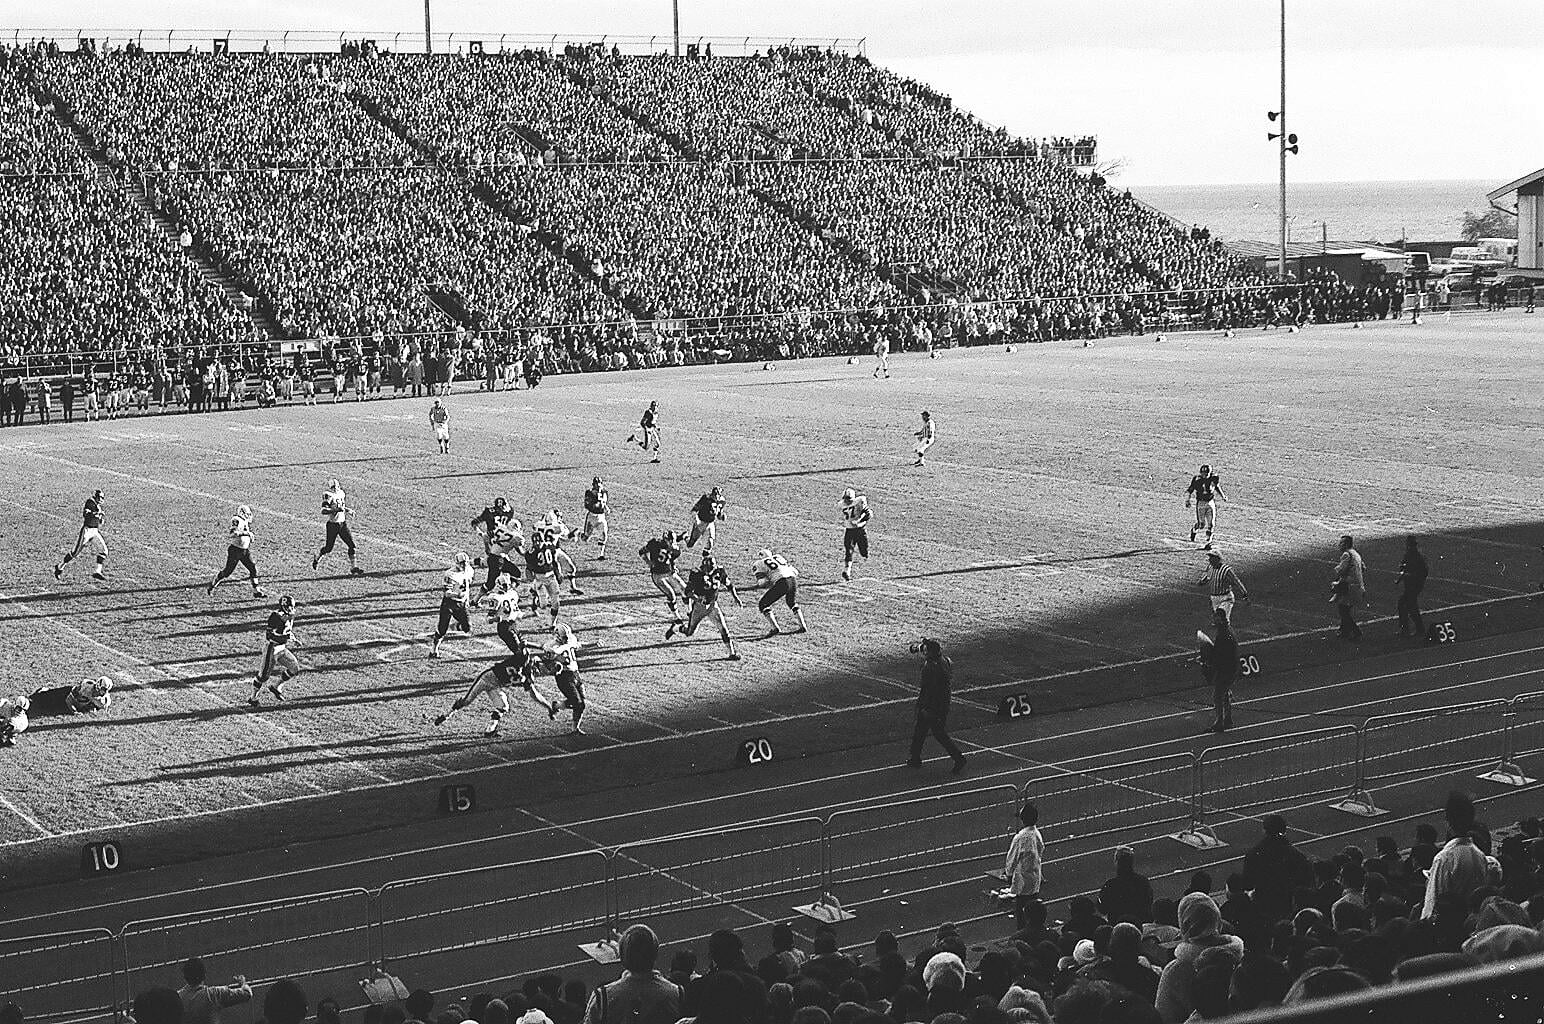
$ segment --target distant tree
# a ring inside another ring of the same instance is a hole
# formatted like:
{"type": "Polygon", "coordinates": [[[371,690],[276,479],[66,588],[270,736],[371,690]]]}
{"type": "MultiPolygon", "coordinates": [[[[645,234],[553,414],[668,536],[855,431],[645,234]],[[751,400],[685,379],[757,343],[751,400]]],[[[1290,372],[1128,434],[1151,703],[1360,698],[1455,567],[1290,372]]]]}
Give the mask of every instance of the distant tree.
{"type": "Polygon", "coordinates": [[[1460,220],[1460,236],[1467,242],[1472,243],[1483,237],[1506,238],[1518,238],[1517,218],[1502,211],[1491,208],[1480,214],[1471,211],[1465,211],[1460,220]]]}

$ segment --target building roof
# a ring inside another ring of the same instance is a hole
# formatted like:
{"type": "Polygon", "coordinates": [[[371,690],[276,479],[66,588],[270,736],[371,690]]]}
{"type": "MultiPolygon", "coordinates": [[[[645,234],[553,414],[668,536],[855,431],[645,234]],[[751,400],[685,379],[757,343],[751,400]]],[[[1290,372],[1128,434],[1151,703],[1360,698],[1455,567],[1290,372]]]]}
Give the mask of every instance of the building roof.
{"type": "MultiPolygon", "coordinates": [[[[1315,258],[1323,256],[1359,257],[1366,259],[1404,259],[1405,253],[1372,243],[1357,241],[1314,241],[1288,242],[1286,251],[1288,259],[1315,258]]],[[[1245,258],[1277,258],[1280,254],[1280,243],[1251,240],[1230,240],[1223,243],[1230,252],[1245,258]]]]}
{"type": "Polygon", "coordinates": [[[1544,167],[1530,174],[1515,180],[1488,193],[1486,198],[1492,202],[1504,196],[1516,192],[1525,187],[1544,181],[1544,167]]]}

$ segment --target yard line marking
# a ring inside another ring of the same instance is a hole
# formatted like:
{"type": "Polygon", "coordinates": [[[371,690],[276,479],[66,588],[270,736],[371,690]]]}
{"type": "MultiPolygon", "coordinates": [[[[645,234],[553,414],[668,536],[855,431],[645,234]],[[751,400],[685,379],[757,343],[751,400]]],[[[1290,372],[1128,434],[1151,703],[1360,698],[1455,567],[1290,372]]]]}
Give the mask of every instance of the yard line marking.
{"type": "Polygon", "coordinates": [[[28,814],[19,808],[2,794],[0,794],[0,805],[16,817],[38,831],[44,837],[55,837],[59,835],[45,827],[28,814]]]}

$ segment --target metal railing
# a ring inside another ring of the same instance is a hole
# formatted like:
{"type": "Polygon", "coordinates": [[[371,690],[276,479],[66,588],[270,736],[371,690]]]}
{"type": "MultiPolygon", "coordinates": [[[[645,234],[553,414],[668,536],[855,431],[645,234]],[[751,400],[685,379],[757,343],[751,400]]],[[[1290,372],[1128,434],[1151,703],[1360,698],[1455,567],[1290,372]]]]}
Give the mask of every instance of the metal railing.
{"type": "Polygon", "coordinates": [[[793,906],[837,896],[845,906],[890,895],[877,887],[913,874],[919,887],[935,889],[973,880],[1001,865],[1022,801],[1036,802],[1051,841],[1132,840],[1155,829],[1182,826],[1173,836],[1197,846],[1217,846],[1215,827],[1331,795],[1344,795],[1334,807],[1357,814],[1377,814],[1376,790],[1487,769],[1480,778],[1511,787],[1531,786],[1544,770],[1544,691],[1495,700],[1371,717],[1354,723],[1105,765],[1095,757],[1030,769],[1032,780],[897,801],[877,798],[820,815],[764,821],[515,863],[462,870],[391,882],[376,890],[352,889],[127,923],[117,934],[102,929],[0,940],[0,973],[6,992],[24,997],[30,1016],[57,1024],[100,1019],[121,1012],[137,989],[170,982],[184,957],[199,954],[216,974],[243,971],[259,986],[286,976],[389,969],[431,978],[453,969],[458,953],[492,947],[501,962],[519,962],[537,940],[559,936],[566,947],[603,938],[628,923],[647,918],[665,941],[687,941],[716,927],[785,919],[793,906]]]}

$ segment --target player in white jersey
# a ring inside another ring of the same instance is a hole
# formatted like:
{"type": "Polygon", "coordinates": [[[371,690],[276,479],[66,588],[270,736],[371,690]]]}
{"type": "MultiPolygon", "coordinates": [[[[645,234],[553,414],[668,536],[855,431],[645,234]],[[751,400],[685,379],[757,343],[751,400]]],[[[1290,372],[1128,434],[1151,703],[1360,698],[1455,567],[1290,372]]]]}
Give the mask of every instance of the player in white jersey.
{"type": "Polygon", "coordinates": [[[450,449],[450,430],[449,426],[450,416],[447,409],[445,409],[440,399],[435,398],[429,411],[428,418],[438,445],[439,454],[448,454],[450,449]]]}
{"type": "Polygon", "coordinates": [[[921,412],[922,426],[914,435],[917,440],[914,450],[916,458],[914,466],[923,466],[925,462],[925,454],[936,441],[936,427],[930,413],[925,410],[921,412]]]}
{"type": "Polygon", "coordinates": [[[449,632],[451,621],[455,621],[462,634],[470,634],[469,608],[474,571],[468,555],[464,552],[457,552],[452,566],[444,573],[442,598],[436,630],[432,637],[430,657],[436,658],[441,643],[449,632]]]}
{"type": "Polygon", "coordinates": [[[485,735],[493,736],[498,734],[502,717],[511,710],[507,691],[512,688],[524,689],[533,701],[548,713],[549,719],[555,716],[555,702],[542,694],[535,684],[534,666],[529,649],[517,629],[516,622],[521,615],[518,589],[507,581],[501,581],[499,588],[481,601],[497,625],[497,633],[511,653],[475,677],[465,694],[454,701],[450,710],[434,719],[435,726],[441,726],[455,713],[471,705],[482,695],[493,705],[485,735]]]}
{"type": "Polygon", "coordinates": [[[871,512],[867,497],[849,488],[842,495],[841,507],[844,530],[844,566],[841,579],[848,581],[852,580],[852,568],[855,554],[860,555],[866,560],[869,554],[868,536],[866,530],[871,518],[871,512]]]}
{"type": "Polygon", "coordinates": [[[878,379],[881,375],[886,378],[890,376],[888,368],[889,338],[880,333],[876,338],[873,347],[873,353],[876,359],[876,366],[873,373],[874,378],[878,379]]]}
{"type": "Polygon", "coordinates": [[[345,545],[350,562],[352,575],[364,575],[364,570],[357,565],[355,544],[348,522],[349,508],[346,495],[337,479],[330,479],[321,501],[321,510],[326,522],[325,544],[313,558],[312,569],[316,569],[324,557],[332,552],[337,541],[342,540],[345,545]]]}
{"type": "Polygon", "coordinates": [[[277,680],[267,686],[269,691],[277,700],[284,700],[283,685],[299,675],[301,666],[289,648],[299,646],[293,630],[294,602],[288,595],[281,595],[274,610],[267,619],[266,640],[262,662],[253,682],[253,691],[247,704],[258,707],[260,694],[265,683],[277,674],[277,680]]]}
{"type": "MultiPolygon", "coordinates": [[[[542,647],[545,662],[553,669],[556,684],[564,699],[563,705],[572,711],[572,731],[581,735],[584,731],[580,723],[586,708],[583,684],[580,676],[577,655],[579,643],[570,626],[565,623],[558,623],[554,628],[554,638],[542,647]]],[[[555,701],[549,709],[549,716],[555,719],[560,707],[555,701]]]]}
{"type": "Polygon", "coordinates": [[[97,489],[84,503],[82,511],[82,523],[74,547],[53,568],[55,580],[61,579],[65,567],[84,551],[95,556],[95,567],[92,573],[94,579],[105,581],[105,563],[107,555],[107,547],[101,531],[105,524],[106,513],[103,507],[105,496],[103,490],[97,489]]]}
{"type": "Polygon", "coordinates": [[[252,513],[249,506],[240,504],[231,518],[228,529],[228,545],[225,565],[214,577],[207,586],[206,595],[212,595],[218,585],[233,575],[238,566],[245,567],[255,599],[266,596],[259,586],[257,569],[251,555],[252,533],[252,513]]]}
{"type": "Polygon", "coordinates": [[[580,540],[587,541],[598,535],[599,554],[597,560],[605,560],[608,531],[609,494],[601,478],[597,476],[593,479],[591,488],[587,489],[584,496],[585,514],[585,525],[578,535],[580,540]]]}
{"type": "Polygon", "coordinates": [[[799,625],[799,632],[806,632],[808,627],[797,599],[797,569],[780,555],[769,549],[762,549],[757,554],[756,577],[768,583],[768,589],[758,602],[759,610],[769,624],[768,638],[781,632],[772,610],[779,600],[784,601],[793,613],[799,625]]]}

